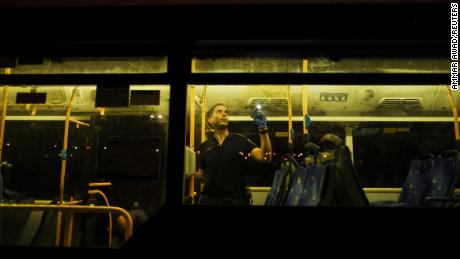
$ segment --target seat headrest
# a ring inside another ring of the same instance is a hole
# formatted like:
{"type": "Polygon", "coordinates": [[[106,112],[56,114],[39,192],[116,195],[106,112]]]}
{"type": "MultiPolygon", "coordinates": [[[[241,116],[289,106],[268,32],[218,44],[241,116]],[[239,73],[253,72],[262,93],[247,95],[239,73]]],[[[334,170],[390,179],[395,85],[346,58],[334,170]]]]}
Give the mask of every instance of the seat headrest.
{"type": "Polygon", "coordinates": [[[456,150],[446,150],[439,154],[440,159],[441,158],[456,157],[458,155],[458,151],[456,150]]]}
{"type": "Polygon", "coordinates": [[[327,150],[336,149],[336,148],[344,143],[342,139],[336,135],[332,134],[327,134],[323,136],[320,141],[323,147],[327,150]]]}
{"type": "Polygon", "coordinates": [[[319,161],[319,163],[324,164],[328,162],[334,161],[335,157],[334,152],[324,151],[325,152],[321,152],[318,159],[319,161]]]}
{"type": "Polygon", "coordinates": [[[418,160],[424,160],[433,159],[434,157],[435,156],[431,153],[421,153],[423,154],[419,154],[417,157],[418,160]]]}
{"type": "Polygon", "coordinates": [[[320,151],[320,147],[319,146],[315,144],[310,142],[310,143],[305,144],[304,148],[305,152],[307,155],[311,154],[316,155],[320,151]]]}

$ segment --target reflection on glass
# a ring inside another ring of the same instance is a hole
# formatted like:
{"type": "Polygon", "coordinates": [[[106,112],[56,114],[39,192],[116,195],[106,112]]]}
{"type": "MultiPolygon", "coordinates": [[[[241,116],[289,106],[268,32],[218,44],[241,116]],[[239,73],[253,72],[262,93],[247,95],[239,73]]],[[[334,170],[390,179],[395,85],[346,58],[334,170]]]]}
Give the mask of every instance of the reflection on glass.
{"type": "MultiPolygon", "coordinates": [[[[227,199],[227,205],[235,205],[230,202],[236,195],[229,195],[226,189],[236,178],[213,177],[219,173],[206,174],[204,169],[215,170],[226,160],[226,167],[236,175],[244,175],[244,185],[252,196],[252,205],[303,206],[368,206],[383,200],[414,205],[414,201],[405,199],[406,191],[410,193],[408,177],[414,171],[413,164],[431,153],[434,163],[449,163],[455,160],[456,153],[444,152],[455,148],[454,120],[448,86],[374,85],[364,86],[338,85],[195,85],[188,88],[187,109],[187,137],[184,191],[185,204],[200,204],[200,199],[209,192],[210,182],[217,188],[213,192],[218,198],[227,199]],[[262,110],[266,118],[272,158],[270,163],[262,163],[247,155],[249,147],[234,143],[233,147],[243,147],[239,150],[224,149],[226,139],[221,143],[220,135],[213,129],[223,123],[230,133],[236,133],[248,139],[260,148],[262,143],[253,112],[262,110]],[[244,168],[232,169],[235,164],[232,160],[239,155],[248,162],[244,168]],[[346,184],[352,191],[346,194],[340,184],[346,184]],[[337,176],[333,168],[339,168],[341,179],[332,179],[337,176]]],[[[455,183],[452,178],[442,186],[437,185],[425,192],[430,192],[437,197],[453,195],[455,183]]],[[[451,92],[457,109],[460,100],[458,92],[451,92]]],[[[453,168],[444,174],[452,176],[453,168]]],[[[432,176],[435,171],[430,171],[426,177],[432,176]]],[[[436,203],[427,206],[445,206],[436,203]]],[[[220,174],[225,174],[227,170],[221,170],[220,174]]]]}
{"type": "Polygon", "coordinates": [[[449,73],[450,69],[450,63],[448,59],[430,58],[344,58],[319,57],[295,58],[271,57],[238,57],[216,58],[208,58],[195,58],[192,72],[197,73],[449,73]]]}
{"type": "Polygon", "coordinates": [[[1,194],[2,206],[21,205],[47,205],[54,207],[60,204],[84,206],[83,211],[76,211],[72,214],[58,213],[54,210],[46,211],[14,210],[2,208],[0,221],[2,238],[1,245],[99,247],[108,247],[117,248],[151,216],[165,201],[165,180],[166,144],[169,116],[169,86],[151,85],[133,85],[129,86],[128,107],[94,107],[98,89],[90,85],[73,86],[28,86],[8,87],[7,110],[3,143],[1,175],[2,179],[1,194]],[[36,94],[46,94],[45,99],[38,99],[36,94]],[[135,97],[133,93],[139,94],[141,90],[148,94],[140,93],[141,98],[135,97]],[[92,211],[93,207],[102,208],[99,212],[92,211]],[[57,229],[62,229],[58,236],[57,229]],[[150,100],[145,96],[157,99],[150,100]]]}
{"type": "Polygon", "coordinates": [[[167,57],[94,57],[65,57],[61,58],[44,58],[35,64],[24,64],[20,63],[15,67],[14,72],[16,74],[98,74],[141,73],[166,73],[167,67],[167,57]]]}

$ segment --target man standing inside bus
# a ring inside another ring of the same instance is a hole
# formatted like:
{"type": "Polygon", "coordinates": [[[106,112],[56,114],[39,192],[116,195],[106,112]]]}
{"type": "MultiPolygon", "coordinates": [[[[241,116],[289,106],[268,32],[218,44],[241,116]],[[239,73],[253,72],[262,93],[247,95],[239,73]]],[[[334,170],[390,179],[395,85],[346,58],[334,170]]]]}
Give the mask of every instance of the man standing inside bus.
{"type": "Polygon", "coordinates": [[[266,118],[259,105],[251,115],[257,128],[260,138],[260,148],[253,142],[243,135],[233,133],[229,133],[228,128],[229,121],[227,108],[223,103],[218,103],[210,108],[206,115],[207,122],[211,125],[214,131],[212,136],[206,141],[201,144],[197,153],[197,158],[198,172],[194,175],[198,181],[204,182],[204,189],[198,203],[202,205],[250,205],[250,195],[245,185],[245,177],[250,159],[263,163],[270,163],[272,158],[272,150],[268,132],[266,118]]]}

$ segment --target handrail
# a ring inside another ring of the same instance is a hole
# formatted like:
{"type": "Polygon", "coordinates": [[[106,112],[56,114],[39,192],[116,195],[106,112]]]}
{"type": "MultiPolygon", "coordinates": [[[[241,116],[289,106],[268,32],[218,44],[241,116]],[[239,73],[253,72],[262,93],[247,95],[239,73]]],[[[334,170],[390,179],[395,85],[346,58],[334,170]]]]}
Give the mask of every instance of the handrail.
{"type": "MultiPolygon", "coordinates": [[[[104,192],[103,192],[100,190],[90,190],[89,189],[88,194],[92,195],[97,194],[101,196],[104,200],[108,208],[109,206],[110,208],[110,204],[108,199],[104,192]]],[[[112,213],[109,213],[109,228],[108,241],[108,245],[110,249],[112,246],[112,213]]]]}
{"type": "Polygon", "coordinates": [[[29,114],[29,115],[34,116],[36,115],[37,109],[37,104],[26,104],[25,109],[29,114]]]}
{"type": "Polygon", "coordinates": [[[75,119],[71,118],[70,120],[69,118],[69,121],[77,124],[77,125],[90,126],[90,124],[79,121],[75,119]]]}
{"type": "Polygon", "coordinates": [[[115,213],[119,214],[124,217],[127,223],[125,226],[125,241],[131,237],[133,232],[133,221],[131,215],[124,209],[119,207],[109,206],[96,206],[88,205],[90,206],[78,205],[40,205],[18,204],[0,204],[0,209],[11,210],[28,210],[35,211],[33,210],[48,211],[66,212],[77,213],[115,213]]]}
{"type": "Polygon", "coordinates": [[[113,184],[110,182],[92,182],[87,185],[90,187],[99,187],[106,186],[110,186],[113,184]]]}

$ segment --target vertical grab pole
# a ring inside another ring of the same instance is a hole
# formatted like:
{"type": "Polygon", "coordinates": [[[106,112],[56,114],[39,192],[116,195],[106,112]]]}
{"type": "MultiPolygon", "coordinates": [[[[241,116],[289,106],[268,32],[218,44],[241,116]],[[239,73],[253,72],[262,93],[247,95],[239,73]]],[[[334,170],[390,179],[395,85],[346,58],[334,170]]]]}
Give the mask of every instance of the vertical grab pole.
{"type": "MultiPolygon", "coordinates": [[[[207,95],[207,90],[208,86],[206,85],[205,84],[202,91],[201,102],[201,143],[205,142],[207,140],[206,135],[206,129],[208,126],[208,124],[206,120],[206,113],[208,112],[207,105],[206,97],[207,95]]],[[[200,186],[200,190],[201,192],[203,188],[203,184],[201,184],[200,186]]]]}
{"type": "MultiPolygon", "coordinates": [[[[60,183],[59,204],[61,205],[63,204],[64,194],[65,175],[66,169],[67,150],[70,119],[71,108],[72,102],[75,96],[77,90],[76,86],[73,91],[70,99],[66,107],[66,115],[65,128],[63,142],[63,148],[61,154],[61,168],[60,183]]],[[[57,217],[56,234],[55,242],[55,246],[60,246],[61,232],[62,211],[58,211],[57,217]]]]}
{"type": "Polygon", "coordinates": [[[201,142],[202,144],[205,140],[206,142],[206,127],[207,123],[206,122],[207,104],[206,99],[207,89],[207,85],[205,85],[202,92],[201,101],[201,142]]]}
{"type": "MultiPolygon", "coordinates": [[[[4,86],[3,87],[3,96],[1,116],[0,133],[0,165],[1,167],[3,148],[5,125],[7,108],[8,92],[8,86],[6,85],[4,86]]],[[[3,211],[0,211],[0,243],[3,243],[3,235],[2,231],[3,217],[3,211]]],[[[0,179],[0,203],[2,202],[3,198],[3,179],[0,179]]],[[[4,70],[4,74],[11,74],[12,72],[12,68],[5,68],[4,70]]]]}
{"type": "MultiPolygon", "coordinates": [[[[190,96],[190,137],[189,135],[190,141],[190,148],[194,153],[195,151],[195,87],[192,85],[189,92],[190,96]]],[[[193,174],[190,176],[189,183],[189,196],[192,197],[192,204],[196,203],[195,202],[195,192],[194,188],[195,182],[195,177],[193,174]]],[[[196,63],[195,58],[192,58],[191,70],[193,70],[190,72],[194,73],[196,68],[196,63]]]]}
{"type": "MultiPolygon", "coordinates": [[[[63,245],[65,247],[70,247],[72,243],[72,237],[74,221],[74,214],[73,212],[69,212],[65,214],[67,217],[65,217],[64,238],[63,245]]],[[[70,202],[73,202],[73,198],[71,196],[70,202]]]]}
{"type": "MultiPolygon", "coordinates": [[[[108,234],[108,247],[111,248],[112,248],[112,214],[113,213],[109,212],[109,216],[108,221],[109,219],[108,234]]],[[[110,207],[110,204],[108,199],[104,192],[96,189],[97,190],[90,190],[89,189],[88,194],[92,195],[96,195],[97,194],[101,196],[108,207],[110,207]]]]}
{"type": "Polygon", "coordinates": [[[190,141],[190,149],[194,151],[195,149],[195,103],[194,99],[195,95],[195,86],[191,85],[189,89],[190,101],[190,133],[189,137],[190,141]]]}
{"type": "Polygon", "coordinates": [[[292,107],[291,94],[290,85],[287,86],[288,108],[288,141],[289,151],[291,152],[293,147],[292,146],[293,141],[292,138],[293,138],[292,133],[292,107]]]}
{"type": "MultiPolygon", "coordinates": [[[[190,129],[189,127],[190,133],[189,137],[190,141],[190,149],[195,152],[195,99],[194,101],[195,95],[195,86],[190,86],[189,90],[190,100],[190,129]]],[[[194,184],[195,180],[195,176],[191,174],[189,182],[189,196],[192,197],[192,204],[194,204],[195,195],[194,184]]]]}
{"type": "MultiPolygon", "coordinates": [[[[307,101],[308,86],[306,85],[302,85],[302,98],[303,118],[303,133],[304,135],[308,135],[309,134],[309,130],[307,125],[306,122],[306,117],[308,113],[308,99],[307,101]]],[[[302,74],[303,73],[307,73],[308,71],[308,60],[303,60],[302,74]]]]}
{"type": "MultiPolygon", "coordinates": [[[[5,125],[7,108],[8,92],[8,87],[6,84],[3,88],[3,94],[2,109],[1,116],[0,135],[0,165],[2,161],[3,145],[5,129],[5,125]]],[[[12,74],[12,68],[5,68],[4,73],[9,75],[12,74]]]]}

